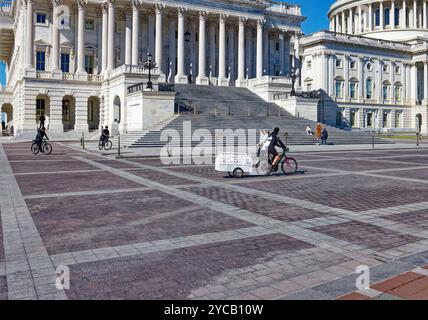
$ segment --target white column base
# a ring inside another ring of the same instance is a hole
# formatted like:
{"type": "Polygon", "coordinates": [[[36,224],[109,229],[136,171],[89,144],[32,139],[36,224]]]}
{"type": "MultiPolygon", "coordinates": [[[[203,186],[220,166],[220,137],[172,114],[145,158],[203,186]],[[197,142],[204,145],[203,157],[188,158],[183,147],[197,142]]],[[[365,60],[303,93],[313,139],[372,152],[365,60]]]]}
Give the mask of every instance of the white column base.
{"type": "Polygon", "coordinates": [[[74,131],[77,132],[89,132],[89,125],[84,123],[75,123],[74,127],[74,131]]]}
{"type": "Polygon", "coordinates": [[[51,122],[48,124],[49,128],[48,127],[48,132],[59,133],[63,133],[64,131],[64,127],[62,122],[57,121],[53,123],[51,122]]]}
{"type": "Polygon", "coordinates": [[[88,74],[84,71],[80,71],[76,72],[76,79],[78,80],[87,81],[88,79],[88,74]]]}
{"type": "Polygon", "coordinates": [[[220,86],[230,86],[230,80],[228,78],[222,77],[220,78],[218,78],[218,82],[217,85],[220,86]]]}
{"type": "Polygon", "coordinates": [[[188,77],[185,75],[176,75],[175,78],[175,83],[180,84],[188,84],[188,77]]]}
{"type": "Polygon", "coordinates": [[[245,79],[237,79],[235,83],[235,86],[238,87],[247,87],[248,85],[247,80],[245,79]]]}
{"type": "Polygon", "coordinates": [[[208,86],[210,82],[208,77],[204,76],[206,77],[197,77],[196,80],[196,84],[199,85],[203,85],[208,86]]]}
{"type": "Polygon", "coordinates": [[[52,79],[62,80],[62,70],[57,68],[58,69],[54,69],[51,71],[52,79]]]}

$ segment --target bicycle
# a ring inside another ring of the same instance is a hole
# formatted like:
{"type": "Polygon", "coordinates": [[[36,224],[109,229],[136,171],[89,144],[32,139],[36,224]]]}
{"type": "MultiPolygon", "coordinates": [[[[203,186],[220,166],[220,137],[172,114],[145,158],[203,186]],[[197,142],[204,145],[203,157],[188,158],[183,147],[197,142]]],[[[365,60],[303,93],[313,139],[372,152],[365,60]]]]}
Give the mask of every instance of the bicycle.
{"type": "Polygon", "coordinates": [[[104,149],[105,151],[111,150],[113,145],[110,139],[106,138],[107,139],[100,138],[99,142],[99,146],[98,146],[100,151],[104,149]]]}
{"type": "MultiPolygon", "coordinates": [[[[298,162],[293,158],[287,156],[286,154],[289,150],[289,148],[285,149],[284,148],[277,165],[279,167],[281,164],[281,168],[285,176],[286,175],[291,175],[297,173],[298,169],[298,162]]],[[[272,167],[273,157],[270,153],[268,157],[268,158],[269,159],[260,161],[260,162],[257,168],[258,172],[262,175],[269,176],[273,173],[275,172],[272,167]]]]}
{"type": "Polygon", "coordinates": [[[52,145],[49,143],[48,143],[46,139],[43,139],[42,144],[40,149],[35,140],[33,140],[33,142],[31,146],[31,150],[34,155],[36,155],[40,152],[44,153],[46,155],[50,155],[52,152],[52,145]]]}

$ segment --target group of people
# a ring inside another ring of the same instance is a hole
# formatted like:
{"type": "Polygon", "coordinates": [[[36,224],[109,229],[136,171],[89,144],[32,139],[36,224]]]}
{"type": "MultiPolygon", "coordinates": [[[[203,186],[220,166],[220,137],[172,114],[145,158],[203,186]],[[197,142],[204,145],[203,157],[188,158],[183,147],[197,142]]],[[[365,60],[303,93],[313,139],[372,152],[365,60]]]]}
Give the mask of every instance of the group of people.
{"type": "Polygon", "coordinates": [[[315,134],[312,130],[311,126],[308,124],[306,128],[306,134],[312,136],[316,135],[314,136],[316,137],[318,144],[321,139],[321,144],[323,145],[327,145],[328,136],[328,132],[326,128],[324,126],[324,129],[320,123],[318,123],[316,127],[315,134]]]}

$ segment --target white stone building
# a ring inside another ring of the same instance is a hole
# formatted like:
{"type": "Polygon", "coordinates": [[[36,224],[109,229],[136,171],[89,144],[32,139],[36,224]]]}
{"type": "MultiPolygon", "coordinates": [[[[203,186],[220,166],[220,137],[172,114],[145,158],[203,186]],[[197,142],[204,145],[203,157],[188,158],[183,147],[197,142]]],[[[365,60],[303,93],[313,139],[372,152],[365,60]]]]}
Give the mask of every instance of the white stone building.
{"type": "Polygon", "coordinates": [[[321,90],[324,94],[319,104],[318,115],[321,120],[333,125],[371,130],[406,131],[428,133],[428,23],[427,0],[339,0],[332,5],[328,14],[330,21],[330,30],[317,32],[301,39],[302,73],[302,87],[304,91],[321,90]]]}
{"type": "Polygon", "coordinates": [[[45,114],[49,131],[59,136],[65,132],[70,135],[99,129],[102,125],[110,125],[123,132],[141,130],[170,116],[173,112],[173,94],[169,92],[136,93],[128,88],[139,83],[147,82],[147,71],[142,68],[148,52],[152,55],[158,66],[153,75],[155,89],[160,82],[226,86],[248,86],[264,95],[263,88],[272,84],[289,88],[290,66],[295,63],[294,48],[299,51],[300,26],[304,19],[300,7],[266,0],[18,0],[0,0],[0,59],[6,62],[7,84],[0,92],[1,111],[7,113],[8,126],[13,127],[15,135],[33,134],[40,115],[45,114]]]}

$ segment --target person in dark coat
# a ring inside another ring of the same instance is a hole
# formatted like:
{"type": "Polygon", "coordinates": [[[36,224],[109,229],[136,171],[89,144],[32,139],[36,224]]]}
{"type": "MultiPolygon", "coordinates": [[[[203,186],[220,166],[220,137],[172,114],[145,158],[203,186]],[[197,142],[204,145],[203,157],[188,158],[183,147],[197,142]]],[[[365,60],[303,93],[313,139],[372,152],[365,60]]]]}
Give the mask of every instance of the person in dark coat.
{"type": "Polygon", "coordinates": [[[39,119],[40,124],[39,128],[41,129],[45,127],[45,123],[46,119],[44,115],[45,114],[42,114],[39,119]]]}
{"type": "Polygon", "coordinates": [[[328,132],[327,132],[326,128],[324,128],[321,134],[322,145],[327,145],[328,136],[328,132]]]}

